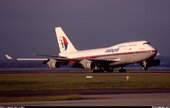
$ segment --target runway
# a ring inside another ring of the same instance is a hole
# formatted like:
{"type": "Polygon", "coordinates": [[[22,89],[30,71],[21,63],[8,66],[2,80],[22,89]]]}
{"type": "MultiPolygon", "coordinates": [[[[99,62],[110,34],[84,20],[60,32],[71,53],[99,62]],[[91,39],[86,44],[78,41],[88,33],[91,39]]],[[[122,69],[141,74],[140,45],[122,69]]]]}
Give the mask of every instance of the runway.
{"type": "MultiPolygon", "coordinates": [[[[32,69],[2,69],[0,70],[0,74],[64,74],[68,73],[75,74],[80,74],[78,73],[84,74],[93,73],[92,70],[87,70],[83,69],[79,70],[63,70],[47,69],[36,69],[32,68],[34,69],[30,68],[32,69]]],[[[146,71],[140,70],[127,70],[126,74],[127,73],[138,73],[136,74],[141,73],[165,73],[170,74],[170,70],[144,70],[146,71]]],[[[119,70],[114,70],[113,74],[123,74],[118,71],[119,70]]],[[[99,74],[101,73],[96,73],[99,74]]]]}
{"type": "Polygon", "coordinates": [[[170,106],[170,93],[142,93],[140,94],[113,94],[95,95],[81,95],[83,99],[78,100],[74,100],[56,101],[32,102],[16,102],[4,103],[0,103],[1,106],[170,106]]]}
{"type": "Polygon", "coordinates": [[[121,88],[123,89],[118,88],[120,89],[114,89],[110,88],[112,89],[102,88],[104,89],[82,89],[66,90],[46,90],[30,91],[2,91],[0,92],[0,96],[11,97],[21,97],[38,96],[50,96],[57,95],[55,96],[61,95],[72,94],[89,95],[95,95],[112,94],[133,94],[137,93],[135,94],[144,93],[170,93],[170,89],[169,88],[165,89],[165,88],[160,89],[162,88],[157,89],[153,88],[134,89],[130,88],[132,89],[121,88]]]}
{"type": "MultiPolygon", "coordinates": [[[[91,81],[92,80],[87,79],[83,79],[86,75],[93,75],[94,77],[92,81],[92,82],[96,81],[97,83],[99,80],[104,81],[108,80],[108,84],[115,82],[114,84],[116,84],[118,80],[120,85],[125,83],[126,84],[127,84],[137,82],[139,84],[137,85],[142,84],[144,85],[143,81],[146,81],[148,85],[149,83],[150,82],[157,83],[161,81],[164,84],[167,85],[167,88],[162,88],[158,86],[160,88],[142,88],[138,87],[141,89],[135,88],[119,88],[119,86],[115,88],[90,89],[73,89],[65,90],[67,89],[62,90],[54,89],[44,90],[40,90],[38,89],[34,91],[30,90],[22,90],[18,89],[17,91],[1,91],[0,93],[0,97],[18,97],[41,96],[48,96],[68,94],[78,94],[83,98],[79,100],[52,101],[46,101],[24,102],[9,102],[3,103],[5,102],[0,102],[0,106],[161,106],[159,105],[166,106],[170,106],[170,92],[169,83],[165,83],[169,80],[169,77],[170,71],[149,71],[145,72],[141,71],[129,71],[126,73],[108,73],[102,74],[98,73],[94,73],[87,71],[70,71],[72,72],[66,71],[51,71],[47,70],[41,71],[26,71],[22,70],[20,71],[8,71],[0,72],[0,75],[6,75],[3,77],[13,76],[10,78],[18,78],[20,79],[11,80],[13,81],[17,80],[22,82],[16,82],[15,86],[21,84],[22,84],[23,88],[25,85],[33,84],[32,83],[28,83],[31,82],[35,82],[35,84],[41,84],[41,83],[38,82],[43,82],[42,84],[47,83],[52,84],[54,80],[56,85],[59,81],[63,80],[64,77],[60,78],[63,74],[66,78],[68,78],[72,77],[73,79],[78,78],[78,79],[82,78],[83,80],[83,82],[79,84],[81,85],[87,81],[91,81]],[[125,75],[130,75],[131,79],[135,79],[136,77],[136,80],[132,80],[128,83],[125,81],[127,80],[121,80],[125,77],[119,77],[125,75]],[[147,82],[146,78],[147,76],[151,76],[154,80],[149,80],[149,82],[147,82]],[[42,80],[41,77],[42,77],[51,79],[47,81],[43,79],[42,80]],[[120,80],[118,79],[115,81],[111,79],[114,79],[118,77],[122,78],[120,80]],[[164,79],[161,80],[161,75],[163,75],[164,79]],[[29,82],[24,82],[24,81],[28,81],[26,80],[29,79],[29,82]],[[144,78],[140,76],[144,74],[144,78]],[[136,75],[133,78],[132,75],[136,75]],[[139,81],[138,78],[142,80],[139,81]],[[39,80],[36,79],[40,78],[39,80]],[[105,78],[102,80],[100,79],[105,78]],[[107,79],[110,78],[110,80],[107,79]],[[50,80],[53,79],[52,81],[50,80]]],[[[8,79],[4,79],[2,82],[3,85],[5,80],[8,85],[8,79]]],[[[71,80],[66,79],[68,80],[67,86],[68,84],[69,86],[71,80]]],[[[72,83],[70,84],[75,84],[78,82],[76,81],[72,83]]],[[[124,87],[130,87],[128,86],[124,85],[126,86],[124,87]]],[[[13,85],[9,86],[10,87],[13,85]]]]}

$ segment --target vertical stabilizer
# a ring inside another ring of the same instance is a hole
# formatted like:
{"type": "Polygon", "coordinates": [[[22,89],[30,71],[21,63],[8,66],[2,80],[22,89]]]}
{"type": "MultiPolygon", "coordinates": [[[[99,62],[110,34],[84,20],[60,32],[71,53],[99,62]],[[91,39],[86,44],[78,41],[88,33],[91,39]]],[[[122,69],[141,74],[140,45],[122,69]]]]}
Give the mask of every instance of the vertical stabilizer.
{"type": "Polygon", "coordinates": [[[61,53],[68,52],[73,52],[77,51],[69,39],[64,32],[61,27],[56,27],[55,30],[58,43],[59,47],[61,53]]]}

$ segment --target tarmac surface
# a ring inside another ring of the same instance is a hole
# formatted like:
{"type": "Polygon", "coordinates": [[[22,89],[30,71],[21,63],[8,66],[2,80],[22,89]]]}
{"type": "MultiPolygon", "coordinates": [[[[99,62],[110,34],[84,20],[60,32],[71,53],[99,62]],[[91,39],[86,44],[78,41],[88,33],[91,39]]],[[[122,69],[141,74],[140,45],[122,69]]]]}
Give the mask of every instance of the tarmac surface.
{"type": "Polygon", "coordinates": [[[16,102],[4,103],[0,103],[0,106],[170,106],[170,93],[142,93],[138,94],[115,94],[91,95],[81,95],[83,99],[78,100],[74,100],[56,101],[50,101],[32,102],[16,102]]]}
{"type": "MultiPolygon", "coordinates": [[[[5,92],[5,91],[0,93],[0,96],[12,97],[33,96],[48,96],[53,95],[72,94],[80,94],[82,98],[83,99],[78,100],[74,100],[56,101],[51,101],[31,102],[13,102],[1,103],[0,101],[0,106],[170,106],[170,89],[91,89],[87,90],[60,90],[40,91],[25,91],[9,92],[5,92]]],[[[69,73],[67,72],[45,71],[19,71],[8,71],[4,72],[0,72],[0,74],[12,74],[10,73],[19,74],[23,74],[27,73],[34,74],[48,74],[53,73],[51,74],[69,73]]],[[[166,74],[170,74],[170,72],[166,71],[164,72],[156,72],[158,74],[164,73],[166,74]]],[[[80,72],[76,71],[78,72],[69,72],[74,74],[81,73],[87,73],[85,72],[80,72]]],[[[136,74],[139,73],[146,73],[141,71],[142,72],[136,72],[136,74]]],[[[154,73],[155,72],[150,72],[150,73],[154,73]]]]}
{"type": "MultiPolygon", "coordinates": [[[[38,69],[40,70],[23,69],[16,70],[18,69],[16,69],[12,70],[14,69],[9,70],[11,69],[7,70],[9,69],[4,70],[6,69],[2,70],[1,68],[0,73],[1,74],[12,74],[10,73],[15,74],[61,74],[70,73],[75,74],[82,73],[80,74],[94,73],[90,70],[57,70],[53,69],[55,70],[52,69],[44,70],[38,69]]],[[[138,73],[136,74],[141,73],[165,73],[170,74],[170,70],[149,70],[145,71],[141,70],[127,70],[126,74],[127,73],[138,73]]],[[[112,73],[115,74],[120,74],[118,70],[116,70],[112,73]]],[[[99,72],[98,74],[100,74],[99,72]]]]}
{"type": "Polygon", "coordinates": [[[0,92],[0,96],[11,97],[19,97],[36,96],[48,96],[59,95],[72,94],[89,95],[95,95],[112,94],[124,94],[141,93],[170,93],[170,89],[153,89],[149,88],[145,89],[145,88],[143,89],[84,89],[80,90],[82,89],[66,90],[50,90],[42,91],[44,90],[34,91],[9,91],[5,92],[7,91],[2,91],[0,92]]]}

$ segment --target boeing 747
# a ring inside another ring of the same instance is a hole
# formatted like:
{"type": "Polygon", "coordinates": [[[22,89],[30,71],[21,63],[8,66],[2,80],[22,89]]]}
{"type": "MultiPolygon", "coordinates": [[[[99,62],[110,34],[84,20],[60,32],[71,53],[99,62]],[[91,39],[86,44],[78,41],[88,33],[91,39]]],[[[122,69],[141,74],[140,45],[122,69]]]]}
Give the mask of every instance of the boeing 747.
{"type": "MultiPolygon", "coordinates": [[[[122,43],[108,47],[102,48],[83,50],[77,50],[64,32],[61,27],[56,27],[55,30],[59,48],[60,49],[60,53],[56,56],[40,55],[38,56],[42,56],[46,57],[42,59],[40,58],[17,58],[17,60],[41,60],[51,68],[58,68],[64,65],[72,64],[72,67],[82,68],[86,69],[90,69],[94,72],[113,72],[114,67],[115,68],[120,68],[118,72],[126,72],[125,66],[129,64],[139,63],[143,68],[143,70],[147,70],[148,68],[152,66],[156,66],[160,64],[160,60],[159,59],[155,59],[156,54],[157,56],[158,51],[153,47],[151,45],[148,41],[138,41],[128,42],[122,43]]],[[[13,58],[8,55],[5,56],[9,59],[13,58]]]]}

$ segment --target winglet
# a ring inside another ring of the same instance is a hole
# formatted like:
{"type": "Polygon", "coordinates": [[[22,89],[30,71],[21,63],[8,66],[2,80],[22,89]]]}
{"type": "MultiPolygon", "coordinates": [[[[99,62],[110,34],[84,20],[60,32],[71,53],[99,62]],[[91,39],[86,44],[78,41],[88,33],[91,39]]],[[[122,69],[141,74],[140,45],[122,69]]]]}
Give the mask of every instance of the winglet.
{"type": "Polygon", "coordinates": [[[13,58],[7,54],[5,56],[8,60],[12,60],[13,58]]]}

